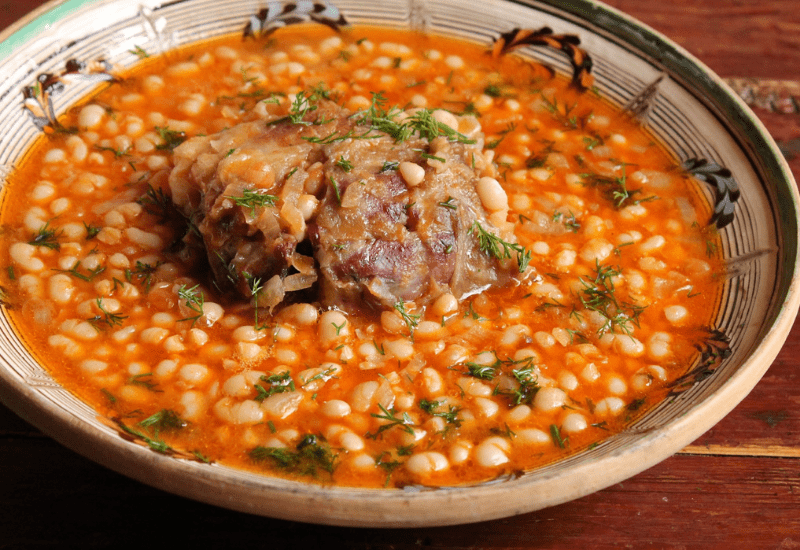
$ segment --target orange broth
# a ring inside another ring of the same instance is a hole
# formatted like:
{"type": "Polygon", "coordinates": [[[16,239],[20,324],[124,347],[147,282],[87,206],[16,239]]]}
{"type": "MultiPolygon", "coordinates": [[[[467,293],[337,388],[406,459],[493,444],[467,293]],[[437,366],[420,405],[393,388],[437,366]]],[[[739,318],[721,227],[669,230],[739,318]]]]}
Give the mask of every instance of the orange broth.
{"type": "Polygon", "coordinates": [[[676,160],[633,120],[590,91],[579,92],[543,67],[513,55],[494,57],[480,45],[386,29],[354,27],[338,35],[326,28],[301,26],[279,30],[268,42],[226,37],[148,58],[62,117],[61,124],[76,131],[41,138],[10,178],[4,208],[2,247],[10,314],[30,349],[57,381],[92,406],[125,436],[159,451],[277,475],[348,486],[391,487],[474,483],[537,467],[597,443],[664,398],[673,382],[692,365],[718,299],[720,263],[710,251],[716,241],[703,228],[710,212],[698,184],[676,168],[676,160]],[[292,95],[321,85],[352,112],[368,107],[372,92],[382,92],[388,105],[441,109],[477,117],[509,205],[506,219],[530,257],[530,272],[517,283],[464,299],[455,308],[442,304],[373,316],[344,311],[333,337],[324,331],[325,313],[315,304],[276,310],[273,316],[218,293],[207,277],[184,266],[169,245],[181,237],[183,220],[165,219],[159,200],[169,197],[165,177],[171,167],[170,131],[187,137],[208,134],[288,108],[292,95]]]}

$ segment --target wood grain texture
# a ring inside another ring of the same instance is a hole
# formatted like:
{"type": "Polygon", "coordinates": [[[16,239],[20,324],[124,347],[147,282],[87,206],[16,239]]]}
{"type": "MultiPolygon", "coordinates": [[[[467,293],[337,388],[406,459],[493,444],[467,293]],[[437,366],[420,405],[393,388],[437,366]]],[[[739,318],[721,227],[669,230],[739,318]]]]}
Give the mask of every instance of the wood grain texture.
{"type": "Polygon", "coordinates": [[[796,80],[800,76],[797,69],[800,64],[800,19],[797,0],[685,0],[673,1],[609,0],[605,3],[645,23],[681,45],[722,77],[753,77],[796,80]]]}
{"type": "MultiPolygon", "coordinates": [[[[0,405],[0,548],[63,546],[100,549],[116,544],[147,544],[172,542],[203,547],[335,547],[369,549],[456,548],[639,549],[800,549],[800,323],[796,323],[787,343],[761,382],[733,412],[681,453],[631,479],[568,504],[504,520],[456,527],[407,530],[350,529],[308,525],[257,517],[221,509],[170,495],[115,474],[58,445],[0,405]]],[[[800,81],[800,4],[795,0],[675,0],[670,1],[608,0],[610,5],[634,16],[673,39],[722,76],[800,81]]],[[[786,153],[796,177],[800,176],[800,115],[756,111],[786,153]]],[[[0,1],[0,29],[43,2],[39,0],[0,1]]]]}
{"type": "Polygon", "coordinates": [[[237,546],[260,547],[268,540],[271,548],[310,548],[324,545],[346,548],[544,548],[552,549],[673,548],[699,549],[730,548],[766,549],[800,547],[800,483],[797,460],[728,457],[723,460],[694,456],[677,456],[627,481],[571,503],[512,518],[464,526],[420,529],[362,529],[315,526],[257,517],[221,509],[169,495],[116,474],[83,459],[46,438],[29,438],[25,442],[0,440],[0,456],[4,456],[0,495],[0,547],[47,546],[60,543],[88,548],[103,547],[117,541],[142,542],[155,538],[166,543],[176,536],[184,545],[206,547],[234,540],[237,546]]]}

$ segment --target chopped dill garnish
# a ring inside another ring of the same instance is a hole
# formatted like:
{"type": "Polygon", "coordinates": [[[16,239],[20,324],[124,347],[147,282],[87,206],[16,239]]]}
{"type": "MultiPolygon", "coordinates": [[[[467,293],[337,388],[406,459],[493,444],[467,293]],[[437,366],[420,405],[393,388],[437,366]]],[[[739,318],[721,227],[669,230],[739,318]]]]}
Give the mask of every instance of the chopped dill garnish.
{"type": "Polygon", "coordinates": [[[577,129],[579,124],[578,117],[573,113],[573,109],[578,105],[574,104],[570,106],[566,104],[560,106],[556,98],[550,99],[542,92],[541,97],[545,107],[555,120],[564,126],[569,129],[577,129]]]}
{"type": "Polygon", "coordinates": [[[159,216],[165,220],[169,217],[169,213],[172,207],[172,202],[170,198],[162,188],[158,187],[154,187],[148,182],[145,194],[138,198],[136,202],[144,207],[148,213],[159,216]],[[148,208],[152,206],[156,209],[148,208]]]}
{"type": "Polygon", "coordinates": [[[289,371],[286,371],[280,374],[268,376],[262,375],[259,380],[266,383],[270,386],[267,388],[260,384],[253,385],[258,393],[254,400],[259,402],[275,394],[296,391],[296,387],[289,371]]]}
{"type": "Polygon", "coordinates": [[[502,363],[498,358],[496,361],[491,364],[481,364],[474,362],[465,362],[464,365],[467,369],[467,373],[472,376],[484,380],[492,380],[497,374],[502,363]]]}
{"type": "Polygon", "coordinates": [[[96,149],[103,152],[107,151],[113,153],[115,158],[119,158],[124,156],[128,156],[132,146],[129,146],[124,149],[115,149],[112,147],[107,147],[96,145],[95,146],[96,149]]]}
{"type": "Polygon", "coordinates": [[[242,196],[225,196],[230,199],[238,206],[250,209],[250,216],[255,218],[256,208],[269,206],[270,207],[274,207],[278,198],[277,196],[248,189],[244,189],[242,192],[242,196]]]}
{"type": "Polygon", "coordinates": [[[108,312],[103,305],[102,298],[96,298],[96,304],[101,313],[87,320],[95,329],[99,331],[102,323],[109,327],[113,327],[122,325],[127,316],[108,312]]]}
{"type": "Polygon", "coordinates": [[[167,127],[162,127],[156,126],[155,128],[163,142],[157,145],[155,149],[162,150],[167,150],[171,151],[187,139],[185,132],[173,130],[167,127]]]}
{"type": "Polygon", "coordinates": [[[133,50],[129,50],[129,53],[136,55],[139,59],[143,59],[151,57],[150,56],[150,54],[140,46],[136,45],[133,50]]]}
{"type": "Polygon", "coordinates": [[[560,432],[559,427],[555,424],[551,424],[549,429],[551,437],[556,445],[562,449],[566,448],[566,444],[569,438],[563,438],[560,432]]]}
{"type": "Polygon", "coordinates": [[[622,301],[617,298],[614,282],[614,278],[622,274],[620,268],[615,266],[605,266],[596,261],[595,268],[595,275],[593,280],[582,277],[578,278],[583,287],[579,299],[585,308],[600,314],[605,320],[604,324],[598,330],[599,337],[608,332],[614,333],[618,330],[627,334],[632,332],[631,325],[639,326],[638,318],[646,307],[622,301]]]}
{"type": "Polygon", "coordinates": [[[149,372],[131,376],[128,380],[127,383],[131,385],[140,386],[157,393],[161,393],[161,390],[156,389],[158,384],[149,379],[153,376],[153,372],[149,372]]]}
{"type": "Polygon", "coordinates": [[[626,171],[627,163],[621,163],[622,173],[620,177],[606,176],[592,173],[584,174],[580,174],[582,181],[586,185],[600,188],[601,192],[608,200],[614,204],[615,208],[620,209],[629,205],[634,205],[659,199],[654,195],[635,200],[632,198],[637,194],[641,193],[642,189],[629,189],[626,171]]]}
{"type": "Polygon", "coordinates": [[[462,409],[454,405],[449,405],[446,410],[441,410],[444,404],[444,401],[430,401],[426,399],[421,399],[418,404],[419,408],[430,415],[443,418],[448,424],[452,424],[457,427],[461,426],[461,421],[458,417],[458,412],[462,409]]]}
{"type": "Polygon", "coordinates": [[[96,237],[100,232],[102,228],[88,224],[84,221],[83,224],[87,234],[84,240],[90,240],[96,237]]]}
{"type": "Polygon", "coordinates": [[[305,120],[305,116],[310,114],[317,110],[317,104],[318,97],[312,92],[308,97],[304,91],[301,91],[296,94],[295,98],[290,107],[289,114],[289,119],[293,124],[304,125],[310,125],[314,122],[305,120]]]}
{"type": "Polygon", "coordinates": [[[341,191],[339,186],[337,182],[333,176],[330,176],[329,179],[331,186],[333,190],[338,204],[341,204],[341,191]]]}
{"type": "Polygon", "coordinates": [[[109,403],[113,405],[117,402],[117,398],[107,389],[105,388],[101,388],[101,392],[105,398],[109,401],[109,403]]]}
{"type": "Polygon", "coordinates": [[[403,320],[407,326],[409,330],[409,336],[413,337],[414,330],[418,325],[419,320],[421,316],[420,314],[412,314],[407,311],[405,306],[405,302],[401,301],[394,304],[394,309],[397,310],[403,320]]]}
{"type": "Polygon", "coordinates": [[[364,435],[369,439],[376,439],[385,431],[397,426],[407,433],[414,434],[413,425],[413,421],[407,412],[404,412],[401,417],[395,416],[394,409],[388,410],[381,404],[377,404],[383,414],[371,413],[372,417],[387,421],[387,423],[381,425],[375,433],[368,433],[364,435]]]}
{"type": "Polygon", "coordinates": [[[498,132],[499,136],[495,139],[491,141],[487,142],[485,147],[488,149],[494,149],[499,146],[502,141],[512,132],[516,129],[516,123],[508,123],[507,127],[503,131],[498,132]]]}
{"type": "Polygon", "coordinates": [[[338,455],[334,454],[328,444],[318,436],[307,434],[302,438],[293,451],[287,448],[257,446],[249,452],[250,458],[258,463],[268,461],[275,467],[297,475],[306,476],[316,478],[320,470],[329,474],[334,472],[338,455]]]}
{"type": "Polygon", "coordinates": [[[552,218],[553,221],[562,223],[564,227],[572,232],[577,232],[581,226],[574,215],[570,210],[569,215],[565,215],[565,214],[559,211],[555,211],[552,218]]]}
{"type": "Polygon", "coordinates": [[[125,270],[125,277],[127,282],[132,283],[142,283],[145,289],[145,293],[149,292],[152,280],[152,276],[161,264],[161,261],[157,262],[155,266],[137,260],[134,270],[129,268],[125,270]]]}
{"type": "Polygon", "coordinates": [[[332,366],[322,371],[307,379],[302,385],[303,387],[315,381],[325,381],[331,378],[337,378],[333,375],[336,371],[336,367],[332,366]]]}
{"type": "Polygon", "coordinates": [[[454,198],[452,196],[448,196],[447,200],[442,202],[439,202],[438,205],[439,206],[453,210],[456,210],[458,207],[456,203],[454,198]]]}
{"type": "Polygon", "coordinates": [[[420,155],[423,159],[432,160],[433,160],[444,163],[446,162],[446,159],[442,157],[438,157],[434,155],[423,152],[421,152],[420,155]]]}
{"type": "Polygon", "coordinates": [[[197,284],[187,289],[186,285],[182,285],[178,291],[178,296],[185,301],[185,305],[196,315],[189,316],[179,320],[180,321],[191,321],[192,328],[199,319],[204,315],[204,293],[198,290],[199,288],[199,284],[197,284]]]}
{"type": "Polygon", "coordinates": [[[162,410],[139,422],[139,426],[152,429],[157,436],[161,430],[170,429],[180,429],[184,427],[188,424],[185,420],[181,419],[177,413],[169,409],[162,409],[162,410]]]}
{"type": "Polygon", "coordinates": [[[518,269],[521,274],[527,268],[532,256],[532,253],[517,243],[510,243],[493,234],[488,232],[482,227],[478,221],[475,221],[468,232],[477,234],[480,249],[496,259],[500,260],[510,258],[512,249],[516,253],[518,269]]]}
{"type": "MultiPolygon", "coordinates": [[[[386,98],[380,93],[373,92],[371,103],[369,108],[354,115],[358,124],[370,127],[370,130],[381,132],[390,136],[397,142],[402,142],[411,138],[415,132],[421,137],[430,141],[439,136],[444,136],[450,140],[467,144],[476,143],[456,130],[440,122],[433,117],[433,111],[429,109],[422,109],[418,110],[408,117],[400,121],[399,116],[403,111],[396,107],[386,108],[386,98]]],[[[377,137],[368,134],[369,137],[377,137]]]]}
{"type": "Polygon", "coordinates": [[[350,172],[353,168],[353,163],[341,156],[340,157],[336,162],[336,166],[340,167],[344,172],[350,172]]]}
{"type": "Polygon", "coordinates": [[[49,227],[49,220],[35,233],[33,237],[28,243],[30,245],[42,247],[54,250],[60,250],[60,245],[58,241],[61,233],[49,227]]]}
{"type": "Polygon", "coordinates": [[[104,272],[106,268],[102,265],[92,269],[88,269],[86,274],[80,272],[80,261],[76,261],[70,270],[55,269],[52,270],[68,274],[81,280],[89,282],[93,280],[98,275],[104,272]]]}
{"type": "Polygon", "coordinates": [[[496,85],[488,85],[484,88],[483,93],[491,97],[496,98],[501,97],[502,93],[500,87],[496,85]]]}
{"type": "Polygon", "coordinates": [[[402,462],[394,460],[391,460],[392,456],[390,452],[383,452],[380,456],[376,458],[375,465],[385,470],[387,474],[386,478],[384,482],[384,487],[388,487],[392,475],[395,469],[402,465],[402,462]],[[384,457],[388,457],[388,459],[384,459],[384,457]]]}

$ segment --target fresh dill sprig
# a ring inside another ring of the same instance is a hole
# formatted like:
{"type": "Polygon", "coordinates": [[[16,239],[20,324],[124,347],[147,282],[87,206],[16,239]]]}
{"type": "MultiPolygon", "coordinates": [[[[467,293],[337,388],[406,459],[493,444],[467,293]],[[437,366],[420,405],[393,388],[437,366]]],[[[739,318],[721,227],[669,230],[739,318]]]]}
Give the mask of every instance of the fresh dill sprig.
{"type": "Polygon", "coordinates": [[[139,283],[144,285],[145,293],[149,292],[153,275],[162,263],[161,261],[157,262],[155,266],[137,260],[134,269],[127,268],[124,273],[127,282],[132,283],[139,283]]]}
{"type": "Polygon", "coordinates": [[[90,240],[96,237],[100,232],[102,228],[94,225],[88,224],[84,221],[83,224],[87,234],[84,240],[90,240]]]}
{"type": "Polygon", "coordinates": [[[621,209],[626,206],[639,204],[643,202],[648,202],[659,198],[654,195],[634,200],[634,196],[641,193],[642,189],[628,189],[627,167],[627,163],[621,163],[622,174],[618,177],[601,175],[593,173],[580,174],[583,183],[586,185],[600,188],[604,196],[613,204],[616,209],[621,209]]]}
{"type": "Polygon", "coordinates": [[[413,425],[413,421],[406,411],[399,417],[394,414],[394,409],[388,410],[381,404],[377,404],[383,414],[371,413],[371,417],[387,421],[387,423],[381,425],[375,433],[368,432],[365,436],[369,439],[376,439],[384,432],[396,426],[400,427],[405,432],[414,435],[413,425]]]}
{"type": "Polygon", "coordinates": [[[519,272],[523,273],[528,266],[532,257],[532,253],[517,243],[506,242],[499,237],[485,230],[478,221],[475,221],[468,231],[477,235],[480,249],[496,259],[500,260],[511,258],[511,251],[515,252],[519,272]]]}
{"type": "Polygon", "coordinates": [[[32,239],[28,241],[28,244],[46,248],[53,250],[60,250],[60,245],[58,241],[61,233],[54,229],[50,228],[48,220],[35,234],[32,239]]]}
{"type": "Polygon", "coordinates": [[[286,371],[280,374],[268,376],[262,375],[259,380],[268,384],[268,389],[261,384],[254,384],[258,396],[254,397],[254,401],[262,401],[268,397],[278,393],[283,393],[296,391],[296,387],[291,375],[290,371],[286,371]]]}
{"type": "Polygon", "coordinates": [[[163,143],[156,145],[156,149],[161,150],[167,150],[171,151],[187,139],[186,133],[182,131],[173,130],[168,127],[162,127],[156,126],[155,129],[158,133],[163,143]]]}
{"type": "Polygon", "coordinates": [[[197,284],[187,289],[186,285],[182,285],[178,291],[178,296],[183,300],[185,300],[185,305],[196,314],[179,320],[180,321],[191,321],[192,328],[199,319],[204,315],[204,293],[199,290],[199,284],[197,284]]]}
{"type": "Polygon", "coordinates": [[[255,218],[256,208],[269,206],[270,207],[274,207],[279,197],[258,191],[256,191],[249,189],[244,189],[242,192],[242,196],[225,196],[230,199],[238,206],[250,209],[250,216],[255,218]]]}
{"type": "Polygon", "coordinates": [[[398,312],[408,328],[410,337],[413,337],[414,330],[418,325],[421,315],[419,314],[412,314],[407,311],[405,306],[405,302],[401,301],[394,304],[394,309],[398,312]]]}
{"type": "Polygon", "coordinates": [[[351,171],[354,166],[350,161],[346,159],[341,155],[340,158],[336,161],[335,165],[342,169],[346,173],[351,171]]]}
{"type": "Polygon", "coordinates": [[[599,337],[608,332],[613,333],[619,331],[629,334],[633,331],[631,325],[639,326],[639,317],[646,307],[622,301],[617,298],[614,278],[621,275],[621,270],[618,266],[602,265],[596,260],[594,279],[578,278],[583,287],[579,296],[582,305],[587,309],[598,313],[606,320],[598,331],[599,337]]]}
{"type": "Polygon", "coordinates": [[[162,410],[139,422],[138,425],[142,427],[152,429],[157,437],[161,430],[169,429],[180,429],[188,425],[188,422],[180,418],[179,415],[172,410],[168,409],[162,409],[162,410]]]}
{"type": "Polygon", "coordinates": [[[458,412],[462,409],[454,405],[449,405],[446,410],[442,410],[442,408],[445,404],[445,402],[436,400],[432,401],[425,399],[421,399],[418,404],[419,408],[430,415],[443,418],[447,423],[457,427],[461,426],[461,421],[458,417],[458,412]]]}
{"type": "Polygon", "coordinates": [[[93,280],[98,275],[104,272],[106,268],[102,265],[92,269],[88,269],[86,274],[80,272],[80,261],[76,261],[70,270],[54,269],[54,270],[62,273],[66,273],[81,280],[89,282],[93,280]]]}
{"type": "Polygon", "coordinates": [[[128,384],[143,387],[147,389],[156,393],[161,393],[162,391],[157,389],[158,384],[151,380],[154,373],[150,372],[130,376],[127,382],[128,384]]]}
{"type": "Polygon", "coordinates": [[[250,458],[257,462],[269,462],[275,467],[297,475],[306,476],[316,478],[320,470],[328,474],[332,474],[337,466],[336,462],[338,455],[334,454],[329,446],[320,437],[309,434],[304,436],[293,451],[288,448],[258,446],[252,449],[249,453],[250,458]]]}
{"type": "Polygon", "coordinates": [[[101,313],[87,320],[95,329],[99,331],[102,323],[109,327],[113,327],[122,325],[127,316],[109,312],[104,306],[101,298],[96,298],[96,304],[101,313]]]}

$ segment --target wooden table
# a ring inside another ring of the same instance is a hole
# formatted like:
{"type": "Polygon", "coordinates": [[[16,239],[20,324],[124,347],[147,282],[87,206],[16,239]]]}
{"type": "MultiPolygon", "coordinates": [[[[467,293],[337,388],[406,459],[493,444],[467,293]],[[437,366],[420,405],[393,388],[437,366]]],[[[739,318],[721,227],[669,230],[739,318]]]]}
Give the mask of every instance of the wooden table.
{"type": "MultiPolygon", "coordinates": [[[[353,548],[485,548],[612,549],[625,548],[714,549],[800,549],[800,327],[798,323],[777,359],[755,390],[722,422],[683,451],[638,476],[580,500],[525,515],[491,522],[454,527],[407,530],[354,529],[307,525],[246,515],[186,500],[137,483],[97,465],[60,446],[0,405],[0,548],[54,546],[89,548],[125,543],[168,544],[174,540],[188,547],[316,547],[324,545],[353,548]]],[[[672,38],[743,92],[789,157],[796,178],[800,178],[800,4],[795,0],[609,0],[609,4],[639,19],[672,38]]],[[[0,29],[42,4],[43,0],[0,0],[0,29]]]]}

